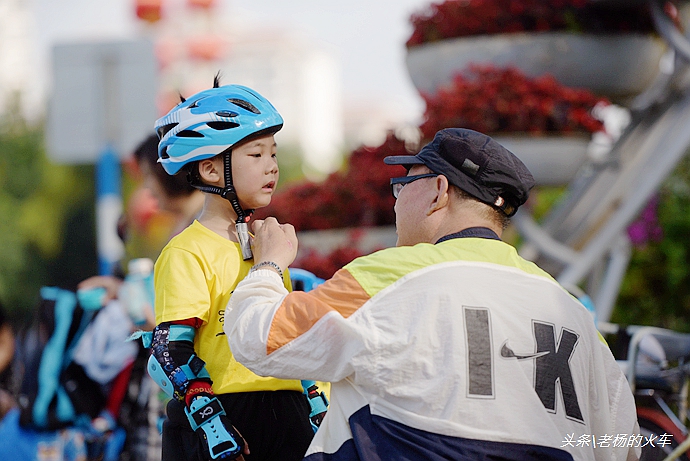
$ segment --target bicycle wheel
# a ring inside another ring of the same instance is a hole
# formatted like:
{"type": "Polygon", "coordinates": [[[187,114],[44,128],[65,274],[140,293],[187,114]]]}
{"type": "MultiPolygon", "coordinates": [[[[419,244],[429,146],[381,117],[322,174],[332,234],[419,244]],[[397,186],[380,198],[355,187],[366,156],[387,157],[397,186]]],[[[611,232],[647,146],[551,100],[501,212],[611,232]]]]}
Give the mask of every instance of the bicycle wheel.
{"type": "MultiPolygon", "coordinates": [[[[640,431],[640,435],[648,439],[656,435],[656,440],[663,434],[669,434],[672,436],[669,444],[662,446],[656,444],[643,446],[641,454],[640,461],[662,461],[681,443],[685,440],[685,437],[676,425],[664,414],[658,410],[642,407],[637,410],[640,431]]],[[[680,461],[690,461],[687,452],[676,458],[680,461]]]]}

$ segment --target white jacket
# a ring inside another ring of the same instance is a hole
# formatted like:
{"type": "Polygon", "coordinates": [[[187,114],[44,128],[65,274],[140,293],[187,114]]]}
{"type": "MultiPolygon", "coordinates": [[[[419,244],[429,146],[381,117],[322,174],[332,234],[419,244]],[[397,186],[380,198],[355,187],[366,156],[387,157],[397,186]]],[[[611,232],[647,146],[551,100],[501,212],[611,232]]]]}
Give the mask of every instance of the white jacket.
{"type": "Polygon", "coordinates": [[[332,382],[331,406],[307,454],[307,459],[475,459],[494,452],[508,459],[634,460],[639,457],[638,429],[634,400],[627,382],[587,310],[544,271],[518,256],[514,248],[500,241],[475,238],[460,238],[437,243],[387,249],[353,261],[312,292],[287,292],[276,272],[256,270],[237,286],[226,311],[225,331],[236,359],[257,374],[332,382]]]}

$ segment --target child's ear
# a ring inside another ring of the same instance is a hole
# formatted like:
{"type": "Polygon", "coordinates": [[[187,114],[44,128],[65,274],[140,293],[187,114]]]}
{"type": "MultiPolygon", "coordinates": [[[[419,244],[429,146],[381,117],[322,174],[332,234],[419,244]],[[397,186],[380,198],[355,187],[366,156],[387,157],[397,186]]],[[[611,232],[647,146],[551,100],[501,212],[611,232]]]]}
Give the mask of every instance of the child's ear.
{"type": "Polygon", "coordinates": [[[206,159],[198,161],[198,171],[200,179],[205,183],[213,185],[217,184],[221,185],[223,179],[223,175],[222,171],[219,166],[219,162],[215,162],[215,157],[213,158],[206,159]]]}

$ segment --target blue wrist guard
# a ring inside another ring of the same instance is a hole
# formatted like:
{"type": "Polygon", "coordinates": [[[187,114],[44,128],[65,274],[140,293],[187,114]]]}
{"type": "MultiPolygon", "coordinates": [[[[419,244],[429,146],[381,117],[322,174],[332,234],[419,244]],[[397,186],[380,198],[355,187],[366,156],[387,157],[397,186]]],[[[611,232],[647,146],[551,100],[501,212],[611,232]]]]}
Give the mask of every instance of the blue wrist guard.
{"type": "Polygon", "coordinates": [[[201,438],[207,442],[204,446],[208,446],[208,454],[212,460],[233,460],[241,455],[244,445],[244,441],[230,423],[222,406],[218,399],[202,395],[193,400],[189,408],[184,409],[192,428],[201,438]]]}
{"type": "Polygon", "coordinates": [[[327,412],[329,403],[328,400],[323,392],[319,392],[317,385],[314,381],[302,380],[301,382],[304,390],[303,392],[308,399],[311,409],[309,417],[312,428],[316,433],[327,412]]]}

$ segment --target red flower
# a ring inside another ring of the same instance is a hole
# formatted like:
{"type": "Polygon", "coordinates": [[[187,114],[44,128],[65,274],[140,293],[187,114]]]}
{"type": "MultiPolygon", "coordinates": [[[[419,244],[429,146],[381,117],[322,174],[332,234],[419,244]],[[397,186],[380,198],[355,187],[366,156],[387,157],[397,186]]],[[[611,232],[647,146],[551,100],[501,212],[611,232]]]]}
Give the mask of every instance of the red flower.
{"type": "Polygon", "coordinates": [[[455,76],[451,85],[440,89],[435,95],[423,94],[426,104],[425,120],[421,127],[424,138],[430,139],[438,130],[449,127],[463,127],[486,133],[521,132],[536,134],[582,132],[592,133],[601,129],[603,124],[591,115],[591,109],[599,102],[609,103],[605,98],[598,97],[587,90],[569,88],[561,85],[550,75],[530,79],[515,68],[498,69],[492,66],[473,66],[464,74],[460,73],[455,76]]]}
{"type": "Polygon", "coordinates": [[[256,211],[256,218],[261,219],[267,216],[274,216],[281,222],[290,222],[298,231],[309,230],[354,227],[392,225],[395,221],[393,209],[394,201],[390,192],[389,180],[392,176],[404,174],[402,167],[388,166],[383,163],[383,158],[390,155],[404,155],[408,154],[403,141],[396,138],[393,134],[389,134],[383,145],[374,148],[363,146],[355,150],[350,156],[346,171],[333,173],[322,183],[309,182],[298,184],[277,192],[269,206],[256,211]]]}
{"type": "MultiPolygon", "coordinates": [[[[551,133],[590,132],[602,129],[601,123],[589,113],[596,103],[607,101],[585,90],[563,87],[551,76],[547,75],[537,78],[529,78],[514,68],[500,69],[489,66],[473,66],[466,75],[460,73],[454,77],[452,84],[433,95],[422,94],[427,103],[424,123],[421,127],[423,137],[430,140],[438,130],[447,127],[464,127],[487,133],[518,132],[537,134],[551,133]]],[[[406,174],[403,167],[384,165],[383,158],[390,155],[408,155],[404,142],[390,133],[382,145],[376,147],[362,146],[351,153],[345,170],[331,174],[321,183],[305,182],[279,190],[268,207],[257,210],[256,219],[274,216],[280,221],[292,223],[297,231],[391,225],[395,223],[394,204],[389,185],[389,178],[406,174]]],[[[310,271],[322,278],[330,278],[338,269],[362,254],[357,244],[361,235],[355,232],[350,236],[348,245],[326,254],[313,250],[303,253],[293,265],[310,271]]]]}
{"type": "MultiPolygon", "coordinates": [[[[553,31],[563,30],[596,33],[629,32],[650,33],[654,31],[650,13],[646,4],[640,4],[611,7],[584,0],[447,0],[441,3],[432,3],[426,10],[412,15],[410,19],[414,29],[406,45],[412,47],[425,43],[456,37],[502,33],[553,31]]],[[[669,13],[673,16],[674,7],[666,7],[669,13]]]]}

